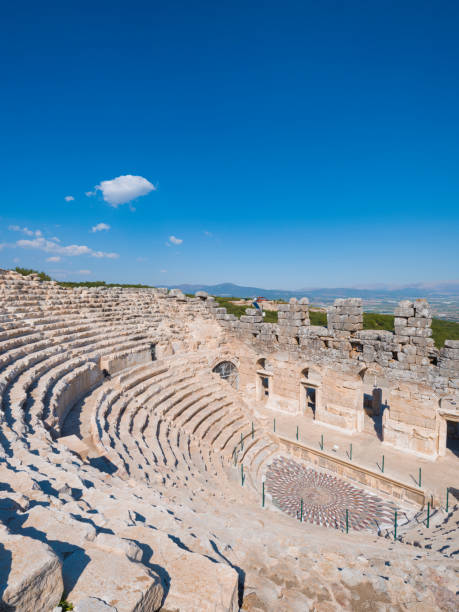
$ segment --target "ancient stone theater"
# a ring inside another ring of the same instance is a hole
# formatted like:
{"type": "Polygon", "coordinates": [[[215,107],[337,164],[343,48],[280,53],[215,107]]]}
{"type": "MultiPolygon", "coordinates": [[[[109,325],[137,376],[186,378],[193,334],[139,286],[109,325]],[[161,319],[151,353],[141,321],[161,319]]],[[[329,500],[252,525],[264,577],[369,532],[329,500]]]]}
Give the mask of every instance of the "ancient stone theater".
{"type": "Polygon", "coordinates": [[[395,313],[395,332],[363,329],[363,303],[357,299],[339,299],[327,311],[327,327],[311,325],[306,298],[279,305],[277,324],[265,323],[262,311],[250,307],[239,320],[204,292],[188,298],[179,290],[94,287],[66,288],[55,282],[0,270],[0,610],[34,612],[74,609],[78,612],[224,612],[376,610],[450,611],[458,609],[459,341],[446,341],[442,349],[435,348],[431,328],[431,310],[426,300],[402,301],[395,313]]]}

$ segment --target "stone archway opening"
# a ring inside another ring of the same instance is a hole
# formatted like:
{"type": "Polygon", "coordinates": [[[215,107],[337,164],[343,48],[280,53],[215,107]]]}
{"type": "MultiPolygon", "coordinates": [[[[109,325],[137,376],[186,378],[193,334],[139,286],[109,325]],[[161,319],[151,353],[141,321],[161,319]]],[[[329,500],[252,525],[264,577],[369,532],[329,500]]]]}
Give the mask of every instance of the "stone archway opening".
{"type": "Polygon", "coordinates": [[[235,364],[230,361],[222,361],[215,366],[212,370],[212,372],[217,374],[224,380],[237,390],[239,387],[239,373],[237,368],[235,364]]]}

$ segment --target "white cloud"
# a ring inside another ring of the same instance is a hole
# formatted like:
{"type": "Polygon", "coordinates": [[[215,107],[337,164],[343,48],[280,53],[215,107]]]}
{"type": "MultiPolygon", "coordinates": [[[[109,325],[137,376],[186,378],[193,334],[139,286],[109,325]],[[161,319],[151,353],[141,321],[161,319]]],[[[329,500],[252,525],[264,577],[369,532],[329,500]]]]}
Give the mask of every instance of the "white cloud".
{"type": "Polygon", "coordinates": [[[212,232],[206,231],[202,232],[205,233],[203,234],[209,237],[212,237],[213,236],[212,232]]]}
{"type": "Polygon", "coordinates": [[[81,275],[89,275],[91,274],[91,270],[81,269],[83,270],[78,270],[77,273],[81,275]]]}
{"type": "Polygon", "coordinates": [[[183,243],[183,240],[172,235],[169,238],[169,240],[172,244],[177,245],[179,245],[183,243]]]}
{"type": "Polygon", "coordinates": [[[101,191],[104,199],[107,203],[116,208],[118,206],[131,201],[141,196],[145,195],[157,189],[153,184],[143,177],[130,175],[123,175],[110,180],[101,181],[100,184],[95,186],[94,191],[85,192],[87,196],[93,196],[97,191],[101,191]]]}
{"type": "MultiPolygon", "coordinates": [[[[20,258],[16,257],[14,259],[13,257],[13,261],[14,263],[18,263],[20,262],[20,258]]],[[[3,245],[0,245],[0,249],[1,247],[3,245]]]]}
{"type": "Polygon", "coordinates": [[[75,198],[73,196],[69,195],[70,196],[65,196],[65,198],[64,198],[66,202],[70,202],[75,200],[75,198]]]}
{"type": "Polygon", "coordinates": [[[54,241],[48,240],[42,237],[37,237],[32,240],[18,240],[15,245],[21,248],[28,248],[37,249],[49,253],[53,253],[58,255],[71,256],[88,255],[97,258],[107,258],[112,259],[120,257],[117,253],[109,253],[100,251],[96,251],[85,245],[72,245],[64,246],[59,244],[54,241]]]}
{"type": "Polygon", "coordinates": [[[16,225],[11,225],[7,228],[11,231],[14,231],[23,233],[29,236],[33,236],[35,234],[34,231],[31,230],[26,227],[21,228],[20,226],[16,225]]]}
{"type": "Polygon", "coordinates": [[[160,270],[161,273],[167,273],[167,270],[165,269],[160,270]]]}
{"type": "Polygon", "coordinates": [[[96,232],[105,230],[109,231],[111,226],[105,223],[98,223],[98,224],[92,227],[91,232],[96,232]]]}
{"type": "Polygon", "coordinates": [[[144,262],[148,260],[148,259],[149,258],[140,256],[136,258],[136,261],[140,262],[144,262]]]}
{"type": "Polygon", "coordinates": [[[61,259],[61,257],[59,256],[51,256],[46,259],[47,262],[59,262],[61,259]]]}

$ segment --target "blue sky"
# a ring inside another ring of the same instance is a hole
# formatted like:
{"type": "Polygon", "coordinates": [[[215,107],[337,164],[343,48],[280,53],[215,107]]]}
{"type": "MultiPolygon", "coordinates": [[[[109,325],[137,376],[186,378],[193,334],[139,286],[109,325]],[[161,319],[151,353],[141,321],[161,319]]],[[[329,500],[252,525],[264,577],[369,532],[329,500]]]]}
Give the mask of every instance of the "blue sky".
{"type": "Polygon", "coordinates": [[[456,1],[300,2],[133,2],[9,2],[2,7],[0,46],[2,61],[1,130],[0,267],[25,266],[45,270],[56,278],[168,284],[232,282],[269,288],[296,288],[448,280],[459,278],[459,116],[459,5],[456,1]],[[128,179],[126,197],[146,192],[130,202],[112,205],[119,183],[102,183],[127,175],[146,179],[128,179]]]}

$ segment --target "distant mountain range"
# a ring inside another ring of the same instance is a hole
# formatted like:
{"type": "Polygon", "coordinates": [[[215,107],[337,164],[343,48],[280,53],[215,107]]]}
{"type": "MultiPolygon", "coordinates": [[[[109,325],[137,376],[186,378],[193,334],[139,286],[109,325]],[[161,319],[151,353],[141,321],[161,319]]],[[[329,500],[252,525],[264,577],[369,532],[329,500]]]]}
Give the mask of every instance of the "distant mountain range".
{"type": "Polygon", "coordinates": [[[231,283],[224,283],[213,285],[190,284],[174,285],[185,293],[194,293],[198,291],[205,291],[210,294],[223,297],[247,297],[262,296],[268,299],[282,299],[287,300],[293,297],[308,297],[312,301],[328,303],[338,298],[360,297],[366,300],[394,300],[435,297],[436,298],[459,297],[459,281],[449,281],[434,283],[418,283],[404,286],[378,285],[342,288],[306,288],[295,290],[269,289],[250,286],[241,286],[231,283]]]}

